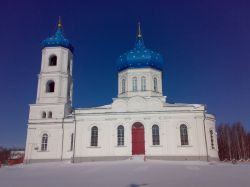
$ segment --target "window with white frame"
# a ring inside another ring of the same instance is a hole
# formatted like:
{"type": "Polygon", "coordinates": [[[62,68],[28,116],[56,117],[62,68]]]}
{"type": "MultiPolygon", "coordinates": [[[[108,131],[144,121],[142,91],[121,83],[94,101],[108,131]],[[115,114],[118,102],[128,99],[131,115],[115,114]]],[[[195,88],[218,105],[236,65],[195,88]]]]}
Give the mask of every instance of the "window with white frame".
{"type": "Polygon", "coordinates": [[[55,55],[51,55],[49,59],[49,66],[56,66],[57,64],[57,56],[55,55]]]}
{"type": "Polygon", "coordinates": [[[126,89],[126,80],[124,79],[122,79],[122,93],[125,93],[126,89]]]}
{"type": "Polygon", "coordinates": [[[142,77],[141,78],[141,89],[142,91],[146,91],[146,77],[144,76],[142,77]]]}
{"type": "Polygon", "coordinates": [[[133,92],[137,91],[137,79],[138,78],[134,77],[132,79],[132,91],[135,91],[133,92]]]}
{"type": "Polygon", "coordinates": [[[55,90],[55,82],[53,80],[49,80],[46,84],[46,92],[49,93],[56,91],[55,90]]]}
{"type": "Polygon", "coordinates": [[[48,118],[52,118],[52,112],[50,110],[48,113],[48,118]]]}
{"type": "Polygon", "coordinates": [[[212,149],[215,149],[214,142],[214,134],[212,129],[208,132],[210,132],[210,136],[211,146],[212,149]]]}
{"type": "Polygon", "coordinates": [[[152,141],[153,145],[160,145],[159,129],[159,126],[157,125],[153,125],[152,128],[152,141]]]}
{"type": "Polygon", "coordinates": [[[42,118],[46,118],[46,112],[44,110],[42,113],[42,118]]]}
{"type": "Polygon", "coordinates": [[[181,145],[188,145],[189,143],[188,139],[188,135],[187,126],[185,124],[181,124],[183,125],[180,125],[180,131],[181,145]]]}
{"type": "Polygon", "coordinates": [[[95,126],[91,128],[91,146],[98,146],[98,128],[95,126]]]}
{"type": "Polygon", "coordinates": [[[41,147],[41,151],[47,151],[48,141],[48,134],[46,133],[45,132],[42,136],[41,147]]]}
{"type": "Polygon", "coordinates": [[[158,92],[158,85],[156,76],[153,80],[154,92],[158,92]]]}
{"type": "Polygon", "coordinates": [[[124,127],[121,125],[119,125],[117,129],[117,145],[120,146],[124,146],[124,127]]]}
{"type": "Polygon", "coordinates": [[[73,151],[74,141],[74,133],[72,133],[70,137],[70,151],[73,151]]]}
{"type": "Polygon", "coordinates": [[[70,65],[71,67],[70,62],[70,58],[68,61],[67,70],[69,74],[70,72],[70,65]]]}

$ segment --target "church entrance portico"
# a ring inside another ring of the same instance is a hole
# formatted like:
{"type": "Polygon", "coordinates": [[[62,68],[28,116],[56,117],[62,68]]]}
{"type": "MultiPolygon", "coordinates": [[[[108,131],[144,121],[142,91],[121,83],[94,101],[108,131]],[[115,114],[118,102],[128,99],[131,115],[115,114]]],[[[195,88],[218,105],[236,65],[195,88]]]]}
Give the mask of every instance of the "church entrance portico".
{"type": "Polygon", "coordinates": [[[144,131],[144,127],[142,123],[138,122],[137,122],[133,124],[132,129],[132,155],[141,155],[145,154],[145,144],[144,131]]]}

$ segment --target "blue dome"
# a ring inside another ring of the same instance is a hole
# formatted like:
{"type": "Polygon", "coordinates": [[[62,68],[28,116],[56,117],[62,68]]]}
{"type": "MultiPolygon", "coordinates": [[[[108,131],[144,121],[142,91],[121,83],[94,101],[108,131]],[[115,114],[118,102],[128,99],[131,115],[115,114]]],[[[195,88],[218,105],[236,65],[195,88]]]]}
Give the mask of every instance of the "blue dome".
{"type": "Polygon", "coordinates": [[[64,37],[63,30],[60,22],[58,25],[58,27],[56,33],[52,36],[42,41],[42,48],[49,47],[57,47],[59,46],[64,47],[68,49],[73,53],[74,52],[74,48],[73,47],[69,41],[69,40],[64,37]]]}
{"type": "Polygon", "coordinates": [[[119,72],[125,69],[134,68],[153,68],[162,71],[163,69],[163,59],[161,55],[160,54],[146,48],[145,47],[143,40],[141,35],[138,35],[135,45],[135,47],[131,50],[125,53],[118,58],[117,63],[117,68],[119,72]]]}

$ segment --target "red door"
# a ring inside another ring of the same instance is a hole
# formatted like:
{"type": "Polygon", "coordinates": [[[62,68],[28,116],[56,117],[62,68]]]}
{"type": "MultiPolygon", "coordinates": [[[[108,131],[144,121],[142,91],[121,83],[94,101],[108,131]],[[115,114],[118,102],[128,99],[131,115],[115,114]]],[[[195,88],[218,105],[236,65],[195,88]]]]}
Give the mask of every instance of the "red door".
{"type": "Polygon", "coordinates": [[[132,127],[132,155],[138,155],[145,154],[145,148],[144,131],[144,126],[140,123],[139,122],[135,123],[132,127]]]}

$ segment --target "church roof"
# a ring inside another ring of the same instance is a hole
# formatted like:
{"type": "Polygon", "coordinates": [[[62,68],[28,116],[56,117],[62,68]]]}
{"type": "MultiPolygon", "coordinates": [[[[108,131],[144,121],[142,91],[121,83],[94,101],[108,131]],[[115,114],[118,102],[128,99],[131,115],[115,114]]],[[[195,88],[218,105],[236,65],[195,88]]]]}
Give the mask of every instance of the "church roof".
{"type": "Polygon", "coordinates": [[[68,39],[66,39],[64,35],[62,26],[61,21],[59,18],[58,26],[56,31],[55,34],[50,37],[49,37],[42,41],[42,48],[49,47],[57,47],[59,46],[64,47],[68,49],[73,53],[74,52],[74,48],[68,39]]]}
{"type": "Polygon", "coordinates": [[[143,40],[140,27],[140,23],[139,23],[137,39],[136,40],[134,48],[131,50],[130,50],[119,57],[117,61],[117,70],[120,71],[127,69],[134,68],[153,68],[162,71],[163,69],[163,60],[162,56],[158,53],[146,48],[143,40]]]}

